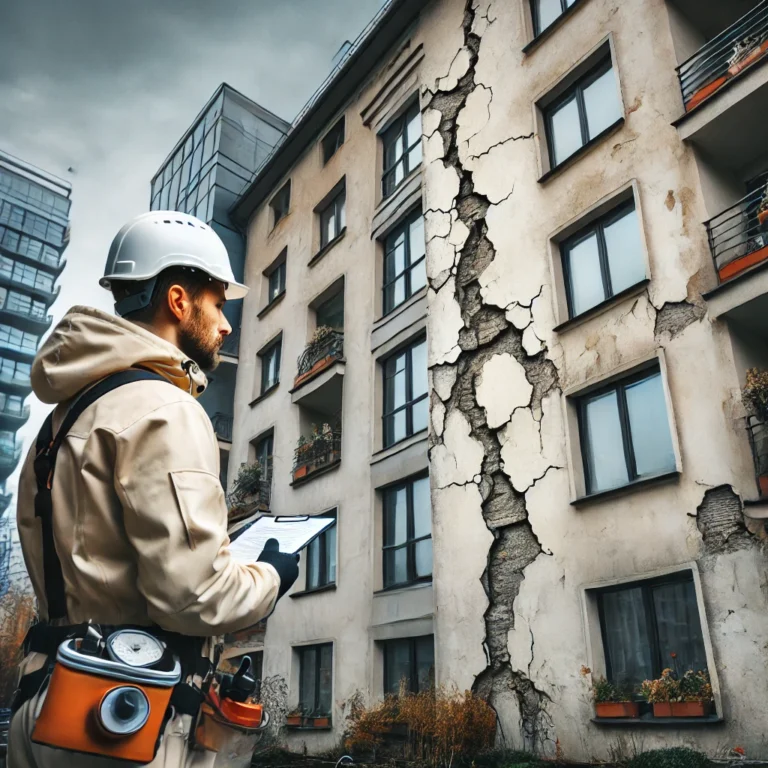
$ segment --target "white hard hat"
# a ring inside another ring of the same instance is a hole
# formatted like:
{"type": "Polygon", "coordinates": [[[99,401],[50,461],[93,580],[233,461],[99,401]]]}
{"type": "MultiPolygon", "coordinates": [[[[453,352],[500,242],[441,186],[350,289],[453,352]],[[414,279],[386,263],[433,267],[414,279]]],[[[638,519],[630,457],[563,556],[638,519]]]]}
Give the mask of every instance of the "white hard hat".
{"type": "Polygon", "coordinates": [[[123,226],[111,244],[105,267],[105,274],[99,281],[102,288],[111,289],[111,280],[143,282],[147,285],[140,293],[129,297],[115,306],[119,314],[124,315],[149,305],[157,276],[168,267],[183,267],[198,269],[226,285],[226,299],[231,300],[242,299],[248,292],[248,287],[235,281],[226,247],[216,232],[209,226],[194,216],[174,211],[152,211],[138,216],[123,226]]]}

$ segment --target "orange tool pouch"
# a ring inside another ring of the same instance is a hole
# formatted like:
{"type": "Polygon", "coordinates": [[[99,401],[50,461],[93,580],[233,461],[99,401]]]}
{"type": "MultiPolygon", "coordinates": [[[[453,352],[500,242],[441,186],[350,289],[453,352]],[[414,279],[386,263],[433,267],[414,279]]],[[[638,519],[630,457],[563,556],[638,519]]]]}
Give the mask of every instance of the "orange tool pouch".
{"type": "Polygon", "coordinates": [[[268,725],[269,719],[261,704],[246,702],[237,702],[227,698],[220,700],[215,690],[210,689],[205,701],[202,705],[195,732],[195,743],[203,749],[216,752],[226,749],[231,750],[233,740],[248,741],[268,725]]]}

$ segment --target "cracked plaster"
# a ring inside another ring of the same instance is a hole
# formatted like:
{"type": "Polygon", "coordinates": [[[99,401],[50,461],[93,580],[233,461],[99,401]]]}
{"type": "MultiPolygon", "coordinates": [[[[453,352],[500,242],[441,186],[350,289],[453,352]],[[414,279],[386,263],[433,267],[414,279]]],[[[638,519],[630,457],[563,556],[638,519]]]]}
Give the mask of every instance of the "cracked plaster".
{"type": "Polygon", "coordinates": [[[485,409],[487,424],[492,429],[498,428],[508,422],[515,409],[528,406],[533,390],[532,385],[527,381],[524,368],[510,353],[492,356],[484,365],[478,377],[475,390],[477,403],[485,409]]]}

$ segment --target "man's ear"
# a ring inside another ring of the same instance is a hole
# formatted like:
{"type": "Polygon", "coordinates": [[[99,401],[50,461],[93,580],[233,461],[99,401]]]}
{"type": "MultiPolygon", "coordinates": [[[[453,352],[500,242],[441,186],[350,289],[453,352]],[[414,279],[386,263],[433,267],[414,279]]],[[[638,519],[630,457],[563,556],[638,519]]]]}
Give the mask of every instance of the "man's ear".
{"type": "Polygon", "coordinates": [[[182,321],[187,314],[190,304],[188,293],[181,285],[172,285],[169,289],[167,295],[167,305],[170,312],[177,320],[182,321]]]}

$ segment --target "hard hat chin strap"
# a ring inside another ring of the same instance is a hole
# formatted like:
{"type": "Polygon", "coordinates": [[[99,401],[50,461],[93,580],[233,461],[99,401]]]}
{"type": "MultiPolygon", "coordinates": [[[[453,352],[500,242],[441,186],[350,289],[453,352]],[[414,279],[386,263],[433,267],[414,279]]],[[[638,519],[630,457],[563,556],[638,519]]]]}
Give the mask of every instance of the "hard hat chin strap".
{"type": "Polygon", "coordinates": [[[132,313],[144,309],[150,305],[157,282],[158,277],[155,277],[137,284],[141,286],[139,290],[135,293],[122,299],[115,304],[115,311],[120,317],[124,317],[132,313]]]}

